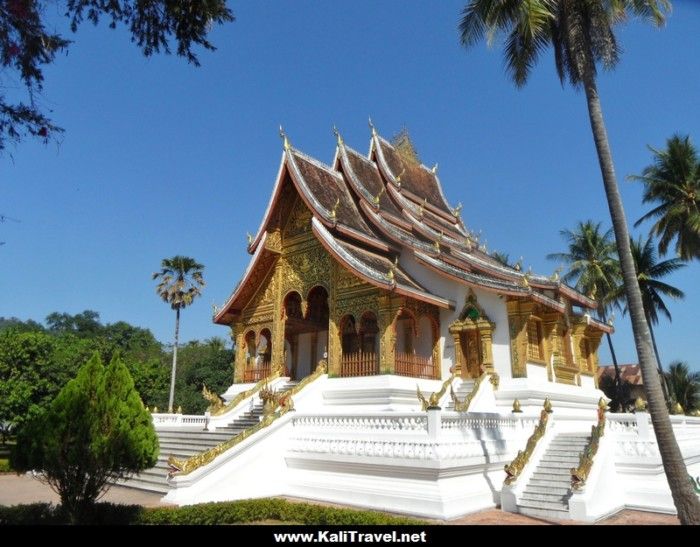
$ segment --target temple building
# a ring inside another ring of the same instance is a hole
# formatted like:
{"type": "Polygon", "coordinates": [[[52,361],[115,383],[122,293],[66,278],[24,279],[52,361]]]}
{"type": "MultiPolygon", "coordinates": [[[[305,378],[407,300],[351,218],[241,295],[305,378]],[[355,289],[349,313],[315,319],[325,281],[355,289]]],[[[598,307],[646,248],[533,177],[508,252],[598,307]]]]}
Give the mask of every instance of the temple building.
{"type": "MultiPolygon", "coordinates": [[[[372,127],[368,155],[350,148],[336,131],[336,150],[330,166],[294,148],[284,133],[281,163],[257,234],[248,236],[249,265],[225,304],[214,311],[214,322],[229,329],[234,342],[233,382],[225,394],[213,394],[204,385],[203,396],[211,403],[205,415],[152,414],[162,448],[158,464],[126,484],[162,493],[165,501],[181,504],[274,496],[291,496],[446,520],[489,507],[545,518],[593,521],[626,507],[675,512],[648,413],[610,414],[597,383],[598,349],[602,336],[613,328],[593,318],[596,302],[560,281],[557,274],[544,276],[496,261],[461,220],[461,206],[448,203],[435,168],[422,165],[406,133],[389,142],[372,127]]],[[[674,431],[693,477],[700,475],[700,418],[673,416],[674,431]]]]}
{"type": "Polygon", "coordinates": [[[453,371],[463,379],[477,378],[485,372],[496,372],[501,379],[531,378],[586,388],[595,388],[598,346],[603,334],[612,328],[590,317],[597,303],[564,284],[556,276],[544,277],[504,265],[489,255],[464,225],[458,208],[449,206],[435,169],[420,164],[408,137],[404,133],[394,145],[372,131],[369,154],[365,156],[346,145],[340,135],[331,167],[292,147],[286,137],[280,170],[259,230],[249,241],[250,265],[236,289],[215,318],[215,323],[230,326],[236,349],[234,382],[255,382],[264,378],[276,367],[297,381],[311,373],[320,359],[326,359],[329,378],[386,375],[445,380],[453,371]]]}

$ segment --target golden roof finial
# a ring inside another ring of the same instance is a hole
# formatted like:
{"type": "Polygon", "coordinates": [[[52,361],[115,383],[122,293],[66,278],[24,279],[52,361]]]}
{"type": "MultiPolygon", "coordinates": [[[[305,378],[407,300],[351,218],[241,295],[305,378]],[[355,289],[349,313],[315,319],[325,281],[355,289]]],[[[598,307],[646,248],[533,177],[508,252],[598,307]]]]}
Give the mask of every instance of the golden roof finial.
{"type": "Polygon", "coordinates": [[[283,125],[280,125],[279,130],[280,137],[282,138],[283,142],[283,146],[285,150],[289,150],[290,148],[290,144],[286,134],[282,126],[283,125]]]}
{"type": "Polygon", "coordinates": [[[453,216],[458,217],[461,215],[461,212],[463,208],[463,206],[461,202],[458,202],[458,205],[452,211],[453,216]]]}
{"type": "Polygon", "coordinates": [[[401,184],[401,179],[403,175],[404,175],[406,170],[405,167],[404,167],[400,174],[396,177],[395,178],[396,183],[400,188],[401,184]]]}
{"type": "Polygon", "coordinates": [[[371,132],[372,136],[376,136],[377,134],[375,127],[372,122],[371,117],[368,117],[368,123],[371,130],[371,132]]]}
{"type": "Polygon", "coordinates": [[[381,189],[379,192],[373,199],[373,201],[374,205],[378,207],[380,203],[380,199],[383,194],[385,193],[386,189],[383,185],[381,189]]]}
{"type": "Polygon", "coordinates": [[[433,244],[435,251],[439,253],[441,250],[440,244],[438,240],[436,240],[433,244]]]}
{"type": "Polygon", "coordinates": [[[514,270],[519,271],[517,272],[521,271],[522,267],[523,257],[521,256],[514,266],[513,265],[514,270]]]}
{"type": "Polygon", "coordinates": [[[424,199],[419,208],[419,209],[418,213],[421,218],[423,217],[425,208],[427,203],[427,198],[424,198],[424,199]]]}
{"type": "Polygon", "coordinates": [[[560,275],[559,275],[562,270],[562,268],[560,265],[553,273],[549,280],[553,281],[558,282],[560,278],[560,275]]]}
{"type": "Polygon", "coordinates": [[[387,279],[389,279],[389,281],[393,283],[395,280],[395,271],[398,265],[398,257],[397,255],[394,259],[393,263],[390,265],[389,270],[386,275],[387,279]]]}
{"type": "Polygon", "coordinates": [[[335,203],[332,209],[331,208],[330,216],[332,220],[336,220],[337,218],[337,211],[340,204],[340,202],[339,198],[337,198],[335,203]]]}
{"type": "Polygon", "coordinates": [[[431,170],[433,174],[436,174],[438,169],[438,163],[436,162],[434,166],[433,166],[431,170]]]}
{"type": "Polygon", "coordinates": [[[248,232],[246,232],[246,236],[248,245],[249,246],[252,244],[253,240],[253,236],[248,232]]]}
{"type": "Polygon", "coordinates": [[[523,277],[521,279],[521,286],[528,288],[530,287],[529,280],[530,275],[529,272],[527,273],[525,273],[523,277]]]}
{"type": "Polygon", "coordinates": [[[333,128],[333,132],[335,136],[337,141],[337,145],[340,146],[344,144],[344,143],[343,139],[338,130],[336,126],[334,124],[333,128]]]}
{"type": "Polygon", "coordinates": [[[521,404],[519,400],[517,399],[513,400],[512,411],[514,413],[522,413],[521,404]]]}

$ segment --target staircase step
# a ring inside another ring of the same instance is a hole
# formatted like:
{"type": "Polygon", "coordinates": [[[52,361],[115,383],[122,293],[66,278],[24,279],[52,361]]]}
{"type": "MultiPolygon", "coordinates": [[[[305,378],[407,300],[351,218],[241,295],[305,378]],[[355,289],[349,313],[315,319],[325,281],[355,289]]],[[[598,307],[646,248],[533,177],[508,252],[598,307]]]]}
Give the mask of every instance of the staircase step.
{"type": "Polygon", "coordinates": [[[524,500],[518,504],[518,508],[543,509],[547,509],[551,510],[560,511],[566,514],[566,516],[561,518],[568,518],[568,504],[561,502],[557,502],[534,500],[524,500]]]}
{"type": "Polygon", "coordinates": [[[570,484],[565,485],[556,483],[548,485],[533,484],[533,481],[529,481],[523,493],[524,494],[555,494],[565,496],[570,490],[570,484]]]}
{"type": "Polygon", "coordinates": [[[536,507],[522,506],[524,507],[518,507],[518,512],[524,515],[536,518],[548,520],[566,520],[570,519],[568,510],[544,509],[540,509],[536,507]]]}

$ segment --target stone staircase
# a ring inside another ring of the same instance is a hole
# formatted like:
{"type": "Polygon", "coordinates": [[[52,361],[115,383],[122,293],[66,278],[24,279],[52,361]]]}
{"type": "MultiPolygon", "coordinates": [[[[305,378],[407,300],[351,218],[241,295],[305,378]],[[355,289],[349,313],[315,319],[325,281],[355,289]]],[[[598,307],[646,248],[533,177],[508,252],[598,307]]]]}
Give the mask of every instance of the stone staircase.
{"type": "Polygon", "coordinates": [[[518,503],[518,512],[532,517],[564,520],[569,518],[569,506],[568,501],[571,496],[571,469],[579,464],[579,456],[591,437],[585,433],[562,433],[553,438],[537,465],[533,474],[528,482],[518,503]]]}
{"type": "MultiPolygon", "coordinates": [[[[263,414],[263,404],[259,402],[250,407],[247,411],[225,426],[212,431],[203,430],[198,428],[160,428],[156,430],[159,439],[160,451],[156,465],[125,481],[118,483],[122,486],[164,494],[168,492],[167,474],[169,470],[168,461],[170,455],[182,460],[201,453],[229,440],[245,430],[259,423],[263,414]]],[[[293,388],[298,382],[288,380],[277,392],[284,393],[293,388]]]]}
{"type": "MultiPolygon", "coordinates": [[[[462,402],[468,394],[473,390],[475,382],[473,379],[463,380],[460,379],[453,383],[453,387],[456,397],[462,402]]],[[[455,410],[454,406],[454,402],[450,396],[445,410],[451,411],[455,410]]],[[[449,390],[448,393],[449,396],[449,390]]]]}

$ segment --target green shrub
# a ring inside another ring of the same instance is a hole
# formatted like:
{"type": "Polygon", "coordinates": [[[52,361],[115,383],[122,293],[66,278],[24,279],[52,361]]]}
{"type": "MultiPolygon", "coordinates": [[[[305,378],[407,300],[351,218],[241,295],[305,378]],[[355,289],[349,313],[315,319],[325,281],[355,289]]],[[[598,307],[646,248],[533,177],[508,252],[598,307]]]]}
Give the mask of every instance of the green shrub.
{"type": "Polygon", "coordinates": [[[11,465],[10,467],[9,459],[5,458],[0,458],[0,473],[4,473],[11,472],[12,470],[11,465]]]}
{"type": "MultiPolygon", "coordinates": [[[[426,522],[406,517],[398,517],[376,512],[331,507],[286,501],[281,499],[258,499],[204,504],[182,507],[164,507],[145,509],[139,506],[130,506],[105,503],[97,503],[82,522],[93,524],[206,525],[215,525],[271,521],[316,525],[420,525],[426,522]]],[[[0,524],[55,524],[68,523],[70,520],[60,507],[47,504],[28,505],[8,507],[0,507],[0,524]]]]}

